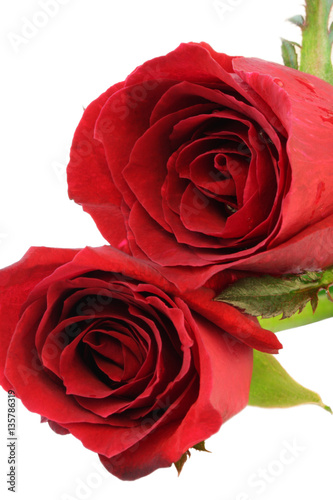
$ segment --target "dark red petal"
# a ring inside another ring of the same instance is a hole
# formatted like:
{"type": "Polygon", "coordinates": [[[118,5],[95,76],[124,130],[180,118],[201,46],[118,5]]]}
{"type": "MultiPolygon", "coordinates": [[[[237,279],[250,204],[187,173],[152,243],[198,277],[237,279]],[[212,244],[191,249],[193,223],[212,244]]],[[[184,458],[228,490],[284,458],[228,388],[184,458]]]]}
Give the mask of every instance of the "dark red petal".
{"type": "MultiPolygon", "coordinates": [[[[131,401],[131,399],[124,396],[118,397],[111,395],[102,399],[96,398],[92,398],[77,396],[75,398],[81,406],[104,418],[108,418],[110,424],[112,425],[116,418],[118,418],[120,422],[120,426],[123,427],[131,426],[130,420],[125,416],[123,412],[127,409],[131,401]]],[[[133,425],[137,424],[134,421],[132,424],[133,425]]]]}
{"type": "Polygon", "coordinates": [[[283,274],[291,273],[298,274],[307,271],[318,271],[323,269],[332,265],[333,231],[333,214],[318,223],[307,227],[307,228],[280,245],[271,248],[260,254],[255,255],[231,265],[232,268],[257,272],[270,273],[283,274]]]}
{"type": "Polygon", "coordinates": [[[83,341],[92,348],[93,351],[98,353],[109,359],[113,359],[114,350],[113,352],[114,341],[117,340],[122,347],[123,356],[128,352],[132,354],[138,362],[142,363],[144,359],[144,350],[133,337],[130,328],[124,326],[123,324],[112,321],[108,321],[107,323],[103,322],[103,328],[98,327],[98,332],[92,332],[87,334],[83,341]],[[105,330],[107,326],[109,330],[105,330]]]}
{"type": "Polygon", "coordinates": [[[254,229],[259,225],[263,218],[264,212],[258,208],[261,206],[260,202],[260,198],[257,190],[254,190],[252,195],[238,211],[230,216],[227,220],[222,235],[223,238],[240,238],[245,237],[254,229]]]}
{"type": "Polygon", "coordinates": [[[333,149],[333,86],[313,76],[299,72],[281,65],[256,59],[240,58],[234,61],[235,70],[270,106],[288,133],[287,151],[292,171],[290,186],[282,205],[281,212],[281,226],[274,243],[276,245],[293,236],[310,224],[316,223],[331,214],[333,210],[333,199],[331,195],[333,187],[333,171],[332,167],[333,149]]]}
{"type": "MultiPolygon", "coordinates": [[[[226,304],[212,300],[216,294],[211,290],[204,289],[189,292],[197,281],[205,282],[220,269],[220,266],[207,267],[203,269],[187,268],[158,268],[154,269],[153,265],[143,261],[131,258],[120,252],[110,247],[100,247],[95,249],[89,248],[82,250],[75,260],[76,263],[85,266],[92,260],[97,263],[100,269],[118,272],[122,272],[126,275],[159,287],[167,293],[175,294],[183,298],[193,309],[214,322],[227,332],[254,348],[269,352],[276,352],[282,346],[273,333],[259,327],[257,322],[247,317],[234,308],[226,304]],[[174,276],[182,291],[181,294],[173,284],[161,275],[161,271],[167,276],[168,271],[174,276]]],[[[333,239],[332,222],[330,235],[333,239]]]]}
{"type": "Polygon", "coordinates": [[[16,393],[28,410],[39,414],[66,427],[68,422],[85,422],[102,423],[103,419],[80,407],[76,401],[65,393],[64,387],[52,379],[44,370],[39,360],[37,352],[35,348],[34,339],[36,328],[40,313],[40,305],[36,301],[25,310],[17,326],[8,351],[5,369],[5,375],[14,388],[16,393]]]}
{"type": "Polygon", "coordinates": [[[63,351],[76,336],[81,334],[84,328],[87,327],[85,316],[77,317],[75,323],[72,318],[68,318],[60,322],[52,330],[46,330],[45,325],[43,325],[43,329],[40,329],[43,320],[40,321],[36,330],[39,336],[35,335],[35,343],[36,351],[39,357],[43,361],[43,366],[49,370],[59,378],[61,378],[60,369],[59,367],[60,357],[63,351]]]}
{"type": "Polygon", "coordinates": [[[4,367],[6,359],[8,347],[14,332],[20,313],[22,306],[28,295],[35,285],[49,275],[59,266],[71,260],[76,254],[78,250],[43,248],[32,247],[20,261],[0,271],[0,316],[1,332],[0,355],[0,383],[7,391],[12,387],[4,375],[4,367]]]}
{"type": "MultiPolygon", "coordinates": [[[[200,269],[187,267],[179,268],[167,268],[156,267],[152,264],[144,261],[132,258],[121,252],[109,246],[95,248],[88,247],[80,251],[70,264],[65,265],[56,270],[51,276],[36,287],[35,295],[39,296],[52,283],[60,279],[73,277],[97,268],[110,272],[121,273],[129,277],[152,284],[162,289],[167,293],[179,295],[184,297],[193,309],[208,317],[213,313],[212,320],[216,321],[224,330],[241,339],[249,345],[263,351],[274,352],[281,347],[274,334],[262,329],[258,325],[235,309],[226,304],[214,302],[214,291],[202,290],[188,294],[187,292],[200,283],[204,283],[214,274],[227,267],[232,267],[232,263],[226,265],[206,266],[200,269]],[[179,288],[174,285],[172,279],[178,284],[179,288]]],[[[311,228],[305,236],[310,237],[315,241],[317,231],[323,242],[323,263],[327,262],[331,255],[329,250],[332,246],[333,230],[333,216],[315,228],[311,228]]],[[[303,244],[303,256],[308,248],[300,241],[300,248],[303,244]]],[[[252,265],[249,258],[249,267],[252,265]]],[[[288,253],[286,248],[286,259],[288,253]]]]}
{"type": "Polygon", "coordinates": [[[197,266],[204,265],[201,258],[197,257],[191,249],[185,245],[181,245],[177,243],[173,235],[162,229],[150,216],[140,204],[136,203],[132,208],[129,220],[129,224],[135,237],[136,243],[143,252],[152,260],[157,263],[162,263],[162,265],[192,265],[197,266]]]}
{"type": "MultiPolygon", "coordinates": [[[[95,452],[100,453],[109,457],[115,456],[128,450],[133,454],[133,447],[136,451],[139,442],[147,436],[147,440],[151,442],[151,434],[156,428],[160,427],[166,431],[169,419],[178,414],[180,400],[185,405],[185,409],[189,408],[193,402],[192,383],[185,390],[183,394],[165,411],[165,402],[161,401],[160,411],[155,413],[151,416],[135,422],[135,425],[126,418],[125,425],[121,425],[121,420],[111,416],[110,425],[95,425],[82,423],[65,425],[73,435],[82,441],[85,446],[95,452]],[[115,421],[115,426],[112,426],[112,421],[115,421]],[[159,415],[162,411],[162,416],[159,415]]],[[[173,424],[175,430],[178,424],[173,424]]],[[[119,417],[124,421],[123,416],[119,417]]]]}
{"type": "Polygon", "coordinates": [[[149,119],[151,111],[155,103],[163,93],[170,85],[170,83],[164,84],[152,89],[146,91],[144,85],[132,86],[127,86],[117,92],[107,101],[102,110],[97,121],[95,132],[96,138],[100,140],[104,147],[107,163],[114,183],[124,199],[127,205],[131,206],[135,198],[132,193],[123,177],[123,170],[129,160],[133,146],[146,130],[149,125],[149,119]],[[103,128],[103,123],[109,119],[113,129],[110,132],[103,128]],[[138,90],[143,91],[142,96],[135,97],[138,90]]]}
{"type": "Polygon", "coordinates": [[[237,342],[232,341],[221,333],[219,329],[202,318],[195,317],[198,347],[200,382],[200,391],[196,402],[189,407],[186,416],[180,421],[165,424],[159,427],[144,439],[140,440],[133,448],[112,458],[100,457],[104,466],[113,474],[122,479],[133,480],[148,474],[160,467],[167,467],[177,460],[192,446],[206,439],[217,431],[222,423],[245,407],[247,403],[252,372],[252,350],[237,342]]]}
{"type": "Polygon", "coordinates": [[[226,331],[245,344],[251,347],[265,352],[276,353],[282,346],[274,333],[261,328],[256,318],[245,315],[233,307],[221,302],[213,301],[216,295],[214,291],[210,289],[203,288],[198,290],[193,291],[182,294],[182,296],[191,309],[199,313],[219,327],[226,331]]]}
{"type": "Polygon", "coordinates": [[[57,423],[50,420],[47,420],[48,423],[51,429],[55,432],[60,435],[65,435],[69,434],[69,432],[68,430],[57,423]]]}
{"type": "Polygon", "coordinates": [[[169,138],[175,124],[191,115],[196,113],[197,108],[201,109],[201,105],[183,109],[168,115],[157,122],[142,134],[133,147],[129,161],[123,171],[123,175],[128,184],[135,196],[135,198],[145,209],[150,216],[162,226],[166,230],[170,230],[164,218],[161,200],[161,192],[167,172],[167,162],[172,153],[169,138]]]}
{"type": "Polygon", "coordinates": [[[192,246],[215,248],[219,248],[220,244],[215,238],[204,235],[201,233],[196,233],[185,228],[179,217],[181,198],[188,184],[188,180],[184,179],[181,179],[175,169],[175,161],[179,152],[175,152],[170,158],[167,165],[168,173],[161,191],[162,197],[162,205],[165,219],[172,231],[178,243],[186,243],[192,246]]]}
{"type": "Polygon", "coordinates": [[[212,198],[205,196],[196,186],[191,183],[186,189],[182,197],[180,211],[180,217],[185,227],[190,230],[217,237],[222,236],[226,222],[226,217],[221,203],[212,198]]]}
{"type": "Polygon", "coordinates": [[[203,83],[211,83],[230,78],[227,72],[232,68],[231,63],[233,58],[226,55],[220,55],[221,59],[224,58],[225,65],[223,66],[216,62],[207,49],[208,46],[194,43],[182,43],[178,48],[164,56],[158,57],[148,61],[141,65],[126,78],[126,85],[135,85],[153,80],[158,84],[162,83],[167,79],[178,81],[189,81],[203,83]]]}
{"type": "MultiPolygon", "coordinates": [[[[120,207],[122,197],[112,180],[106,159],[103,145],[94,137],[96,121],[108,98],[124,86],[122,81],[109,89],[87,107],[77,128],[72,143],[70,159],[67,169],[68,191],[69,197],[82,206],[84,210],[92,216],[103,235],[118,248],[126,240],[126,231],[120,207]]],[[[114,126],[111,119],[107,117],[99,121],[99,129],[106,133],[112,133],[114,126]]]]}
{"type": "Polygon", "coordinates": [[[111,392],[111,388],[99,378],[97,374],[92,369],[79,351],[79,347],[84,336],[91,327],[90,325],[85,330],[80,333],[63,351],[60,358],[60,375],[63,381],[64,386],[66,390],[66,394],[71,394],[93,398],[100,398],[108,396],[111,392]]]}

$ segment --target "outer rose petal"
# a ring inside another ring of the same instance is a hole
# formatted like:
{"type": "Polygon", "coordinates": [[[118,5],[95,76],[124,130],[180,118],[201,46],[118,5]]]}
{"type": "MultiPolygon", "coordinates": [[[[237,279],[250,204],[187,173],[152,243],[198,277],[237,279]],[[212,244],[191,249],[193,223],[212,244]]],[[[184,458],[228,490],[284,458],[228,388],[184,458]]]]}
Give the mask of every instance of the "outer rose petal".
{"type": "MultiPolygon", "coordinates": [[[[281,216],[282,222],[281,227],[274,241],[274,246],[293,236],[310,224],[318,222],[333,212],[333,170],[332,166],[333,150],[333,86],[318,78],[284,66],[256,59],[239,58],[233,62],[235,70],[270,106],[288,133],[287,151],[291,166],[291,184],[282,206],[281,216]]],[[[302,260],[303,254],[298,260],[302,260]]]]}
{"type": "MultiPolygon", "coordinates": [[[[109,97],[122,88],[123,84],[119,83],[109,89],[87,107],[74,135],[71,151],[71,158],[67,168],[68,190],[69,198],[82,205],[83,209],[92,216],[103,234],[102,228],[112,223],[112,231],[105,234],[106,238],[115,246],[126,251],[127,247],[127,239],[124,221],[120,206],[122,198],[112,181],[109,169],[105,157],[105,152],[101,143],[95,139],[95,124],[101,110],[109,97]]],[[[104,119],[101,124],[101,130],[111,133],[114,126],[110,119],[104,119]]]]}
{"type": "Polygon", "coordinates": [[[163,267],[160,272],[169,280],[177,285],[183,291],[194,289],[198,283],[204,283],[212,277],[216,275],[221,271],[226,271],[226,267],[229,269],[242,270],[272,274],[286,274],[291,273],[298,274],[308,270],[317,271],[323,269],[332,265],[333,257],[333,215],[330,216],[319,222],[306,228],[284,243],[240,261],[232,263],[228,266],[224,265],[212,265],[201,268],[179,267],[163,267]]]}
{"type": "Polygon", "coordinates": [[[260,327],[256,318],[242,314],[238,310],[227,304],[213,300],[216,294],[212,289],[203,288],[183,294],[183,297],[191,308],[202,314],[208,319],[225,330],[244,343],[258,350],[274,354],[278,353],[278,350],[283,347],[273,333],[260,327]],[[223,312],[219,305],[223,304],[223,312]]]}
{"type": "Polygon", "coordinates": [[[53,271],[67,262],[71,261],[78,251],[70,249],[52,249],[43,247],[39,248],[31,247],[20,261],[6,268],[0,270],[0,316],[1,332],[0,355],[0,383],[6,391],[12,387],[4,374],[4,369],[8,348],[15,328],[20,315],[21,308],[27,297],[36,284],[40,282],[46,277],[52,274],[53,271]]]}
{"type": "Polygon", "coordinates": [[[281,274],[293,273],[296,274],[304,272],[304,270],[315,271],[321,270],[332,265],[333,259],[333,214],[313,225],[310,225],[300,232],[285,242],[268,250],[262,254],[258,254],[245,261],[237,266],[230,266],[239,269],[258,271],[266,273],[272,273],[281,274]]]}
{"type": "Polygon", "coordinates": [[[100,457],[103,464],[111,473],[122,479],[133,480],[148,474],[157,468],[166,467],[177,461],[188,448],[204,440],[217,431],[226,420],[234,415],[247,405],[252,369],[252,351],[245,346],[225,336],[221,336],[219,329],[215,325],[196,315],[195,320],[199,328],[195,329],[200,361],[200,377],[201,385],[198,399],[193,405],[180,425],[172,424],[161,427],[152,435],[141,441],[124,453],[108,459],[105,455],[100,457]]]}

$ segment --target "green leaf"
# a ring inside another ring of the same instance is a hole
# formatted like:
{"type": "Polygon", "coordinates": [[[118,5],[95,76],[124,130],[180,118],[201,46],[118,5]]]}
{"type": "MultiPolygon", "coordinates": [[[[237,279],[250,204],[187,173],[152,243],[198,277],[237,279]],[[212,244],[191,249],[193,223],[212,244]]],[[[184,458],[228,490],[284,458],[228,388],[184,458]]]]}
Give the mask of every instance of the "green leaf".
{"type": "MultiPolygon", "coordinates": [[[[318,296],[319,302],[314,314],[310,302],[308,302],[302,312],[295,316],[295,315],[290,318],[275,317],[269,318],[260,318],[259,322],[262,327],[275,333],[281,331],[306,325],[327,319],[333,317],[333,304],[330,298],[330,290],[323,290],[319,292],[318,296]]],[[[333,287],[332,292],[333,294],[333,287]]]]}
{"type": "Polygon", "coordinates": [[[328,33],[329,43],[332,44],[333,44],[333,22],[332,22],[329,29],[329,35],[328,33]]]}
{"type": "Polygon", "coordinates": [[[285,39],[281,38],[282,43],[281,48],[282,55],[283,61],[285,66],[297,69],[299,68],[298,60],[298,56],[295,48],[295,44],[285,39]]]}
{"type": "Polygon", "coordinates": [[[332,413],[331,409],[323,404],[322,400],[318,394],[305,388],[294,380],[290,376],[273,355],[254,350],[254,356],[253,373],[251,383],[249,401],[249,405],[267,408],[286,408],[304,404],[315,404],[332,413]]]}
{"type": "Polygon", "coordinates": [[[251,277],[240,279],[222,291],[214,300],[228,303],[243,310],[247,313],[254,316],[261,316],[264,318],[270,318],[282,314],[282,319],[290,317],[297,312],[301,312],[307,303],[311,303],[312,311],[315,312],[318,302],[318,292],[322,289],[328,289],[329,285],[333,282],[333,267],[321,272],[310,272],[300,275],[285,275],[280,277],[265,275],[258,277],[251,277]]]}
{"type": "Polygon", "coordinates": [[[292,23],[301,28],[304,26],[305,22],[305,20],[303,16],[301,15],[296,15],[286,20],[292,23]]]}

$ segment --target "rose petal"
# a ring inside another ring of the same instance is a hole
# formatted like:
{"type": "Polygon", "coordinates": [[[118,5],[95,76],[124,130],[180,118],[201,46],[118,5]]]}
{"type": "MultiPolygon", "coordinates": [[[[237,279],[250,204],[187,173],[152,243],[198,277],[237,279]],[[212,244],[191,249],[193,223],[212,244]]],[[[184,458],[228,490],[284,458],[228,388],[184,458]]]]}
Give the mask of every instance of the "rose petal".
{"type": "Polygon", "coordinates": [[[333,121],[324,118],[333,114],[333,89],[331,85],[317,78],[280,65],[255,59],[238,58],[235,62],[235,70],[270,106],[289,134],[287,150],[292,170],[291,185],[282,205],[282,224],[275,241],[275,246],[298,233],[311,223],[315,223],[331,214],[333,210],[333,202],[330,188],[333,184],[333,172],[332,168],[333,144],[331,139],[333,132],[333,121]],[[311,175],[303,175],[308,172],[311,164],[311,175]],[[322,112],[312,112],[319,108],[322,112]],[[307,204],[301,203],[306,199],[307,204]],[[312,147],[315,141],[316,147],[312,147]]]}
{"type": "MultiPolygon", "coordinates": [[[[82,206],[84,210],[92,216],[101,231],[108,238],[112,239],[113,244],[117,247],[127,239],[125,225],[120,207],[121,195],[113,183],[105,156],[104,146],[94,137],[95,123],[102,109],[109,97],[123,87],[122,82],[113,86],[87,107],[74,135],[70,156],[70,161],[67,168],[68,191],[69,197],[82,206]],[[112,220],[112,231],[107,230],[108,220],[112,220]]],[[[108,117],[100,121],[99,127],[106,133],[112,133],[114,125],[108,117]]],[[[122,249],[126,249],[123,244],[122,249]]]]}
{"type": "Polygon", "coordinates": [[[19,262],[0,271],[0,308],[1,332],[0,355],[0,383],[5,390],[9,390],[11,385],[4,375],[4,366],[6,361],[7,351],[17,323],[20,315],[20,310],[28,295],[35,285],[53,272],[59,266],[71,260],[77,252],[77,250],[65,249],[54,249],[38,248],[32,247],[19,262]]]}
{"type": "Polygon", "coordinates": [[[18,396],[23,401],[25,406],[28,410],[44,416],[49,420],[54,421],[67,428],[67,422],[85,422],[102,423],[103,419],[80,407],[73,398],[66,394],[63,386],[51,379],[48,373],[44,372],[38,357],[34,344],[34,335],[40,311],[40,304],[35,302],[25,310],[17,326],[8,351],[5,368],[5,375],[18,396]]]}
{"type": "Polygon", "coordinates": [[[199,321],[200,327],[196,329],[200,356],[200,367],[201,389],[198,399],[192,406],[182,422],[175,422],[156,429],[149,437],[138,442],[133,450],[129,449],[118,456],[108,459],[108,455],[100,457],[104,466],[113,474],[123,479],[132,480],[150,473],[154,470],[161,467],[167,467],[178,460],[188,449],[217,431],[223,422],[247,404],[248,393],[252,370],[252,351],[240,344],[231,342],[209,323],[199,321]],[[219,376],[215,378],[215,371],[218,370],[219,376]]]}

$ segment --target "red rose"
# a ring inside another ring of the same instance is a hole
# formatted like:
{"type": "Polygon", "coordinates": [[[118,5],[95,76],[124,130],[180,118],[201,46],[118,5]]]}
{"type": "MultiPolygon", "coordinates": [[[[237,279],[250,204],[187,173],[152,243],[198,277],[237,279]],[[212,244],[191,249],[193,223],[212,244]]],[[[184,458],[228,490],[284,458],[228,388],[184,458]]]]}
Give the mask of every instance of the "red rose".
{"type": "Polygon", "coordinates": [[[181,288],[201,286],[209,277],[226,268],[267,273],[298,273],[304,270],[316,270],[333,264],[333,139],[333,87],[317,78],[280,65],[256,59],[229,56],[217,53],[206,44],[181,44],[174,52],[145,63],[128,76],[124,82],[114,85],[87,108],[74,136],[68,172],[69,196],[91,214],[104,237],[113,245],[137,257],[150,260],[164,268],[161,272],[181,288]]]}
{"type": "Polygon", "coordinates": [[[82,249],[83,251],[39,248],[32,248],[20,262],[0,271],[0,316],[1,326],[0,381],[5,390],[13,389],[28,409],[39,414],[60,434],[72,433],[88,448],[98,453],[102,462],[109,471],[123,479],[135,479],[150,473],[160,467],[166,467],[177,461],[188,448],[204,440],[217,431],[223,422],[241,410],[247,404],[252,368],[252,349],[234,338],[213,323],[204,315],[206,302],[208,318],[214,316],[214,306],[219,310],[219,323],[229,325],[250,335],[250,330],[265,332],[253,321],[227,305],[214,303],[211,310],[206,289],[189,295],[190,308],[174,286],[148,264],[109,247],[82,249]]]}

